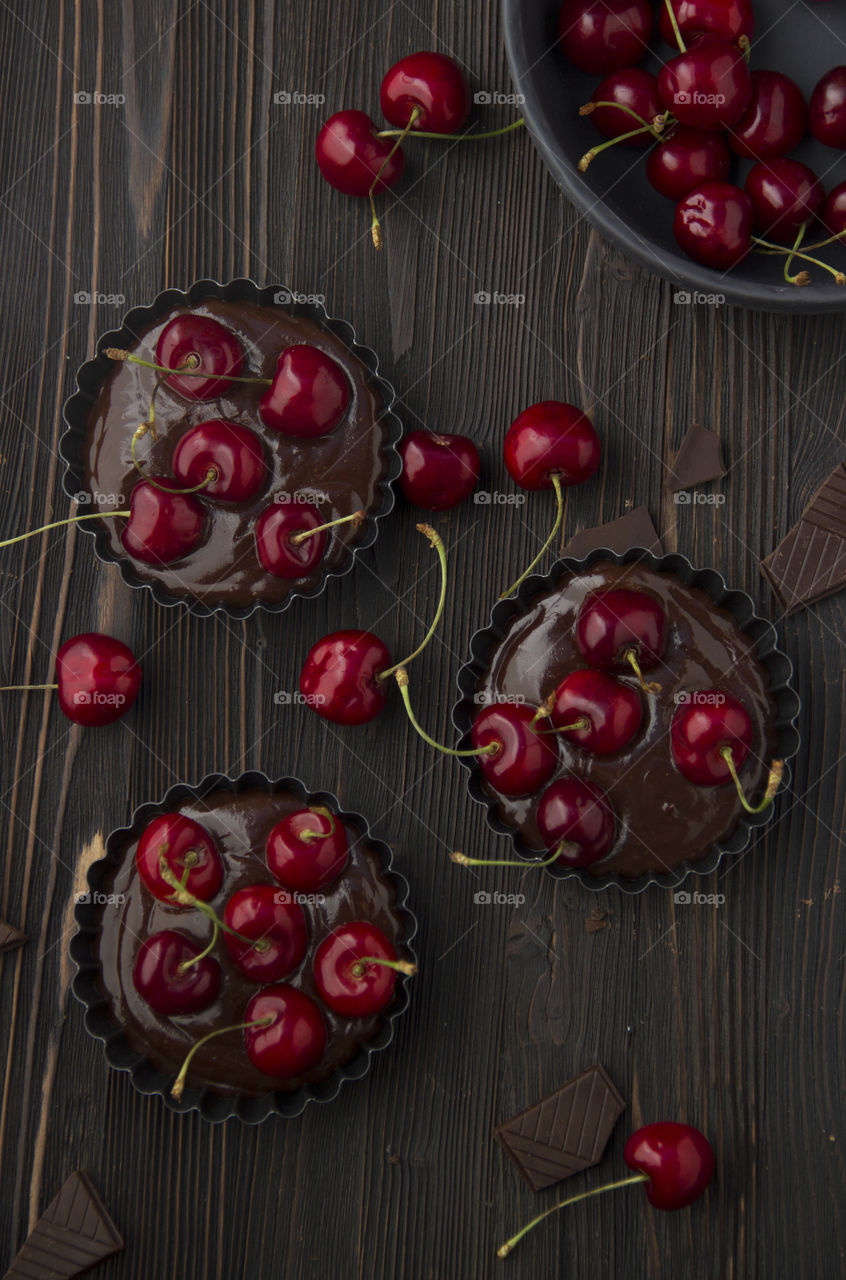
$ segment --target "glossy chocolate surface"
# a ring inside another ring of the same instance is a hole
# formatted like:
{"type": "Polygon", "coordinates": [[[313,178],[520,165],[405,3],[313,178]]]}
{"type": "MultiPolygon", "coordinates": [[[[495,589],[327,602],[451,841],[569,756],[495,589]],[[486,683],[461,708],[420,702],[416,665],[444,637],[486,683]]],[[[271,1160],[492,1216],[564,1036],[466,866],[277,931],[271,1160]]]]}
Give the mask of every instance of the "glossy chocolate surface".
{"type": "MultiPolygon", "coordinates": [[[[200,544],[183,559],[161,566],[130,560],[139,578],[158,581],[173,596],[191,596],[211,606],[220,603],[240,607],[259,599],[279,602],[293,590],[308,591],[320,583],[327,569],[338,569],[349,555],[348,546],[362,539],[366,526],[343,525],[332,531],[324,557],[313,573],[292,581],[268,575],[256,557],[254,521],[273,501],[314,501],[324,522],[362,509],[369,512],[380,507],[379,483],[388,470],[384,452],[389,430],[378,419],[382,405],[380,394],[370,386],[368,370],[337,336],[306,317],[290,315],[281,307],[209,298],[197,305],[174,307],[143,332],[132,353],[153,362],[160,332],[175,316],[191,312],[209,316],[233,329],[246,351],[242,376],[273,377],[280,352],[287,346],[304,341],[326,352],[342,367],[353,391],[350,406],[341,424],[328,435],[311,439],[290,438],[263,425],[257,404],[267,386],[233,383],[224,396],[204,402],[189,402],[162,384],[155,397],[156,441],[146,434],[137,444],[137,457],[147,476],[172,476],[171,458],[177,443],[191,427],[214,418],[225,418],[253,430],[263,447],[268,468],[267,483],[248,501],[236,503],[200,496],[208,516],[200,544]]],[[[88,442],[84,453],[85,485],[104,511],[127,508],[135,484],[141,479],[130,454],[131,437],[148,414],[151,395],[159,377],[155,371],[124,361],[115,365],[101,386],[88,418],[88,442]]],[[[113,554],[129,559],[120,539],[124,519],[104,520],[113,554]]]]}
{"type": "MultiPolygon", "coordinates": [[[[601,587],[622,585],[647,592],[662,603],[669,622],[667,651],[662,665],[645,672],[646,678],[663,686],[660,694],[644,695],[645,711],[642,729],[627,747],[612,756],[596,757],[558,737],[560,763],[556,777],[569,772],[590,779],[605,790],[619,822],[612,852],[586,869],[595,878],[611,874],[634,878],[649,872],[661,873],[700,858],[732,831],[743,812],[733,784],[702,788],[685,779],[671,759],[669,730],[679,694],[718,688],[740,699],[749,714],[753,725],[753,750],[739,773],[749,796],[761,796],[775,744],[775,707],[769,695],[769,676],[755,655],[754,644],[727,610],[718,607],[706,592],[686,586],[674,573],[654,571],[640,564],[621,565],[602,560],[585,573],[563,580],[559,587],[534,599],[526,613],[514,619],[489,656],[487,673],[478,681],[478,693],[489,701],[522,699],[539,706],[571,671],[586,665],[575,643],[574,624],[584,598],[601,587]]],[[[517,828],[529,849],[540,851],[545,848],[534,818],[539,797],[506,800],[487,787],[501,820],[517,828]]],[[[635,676],[614,672],[615,677],[637,689],[635,676]]]]}

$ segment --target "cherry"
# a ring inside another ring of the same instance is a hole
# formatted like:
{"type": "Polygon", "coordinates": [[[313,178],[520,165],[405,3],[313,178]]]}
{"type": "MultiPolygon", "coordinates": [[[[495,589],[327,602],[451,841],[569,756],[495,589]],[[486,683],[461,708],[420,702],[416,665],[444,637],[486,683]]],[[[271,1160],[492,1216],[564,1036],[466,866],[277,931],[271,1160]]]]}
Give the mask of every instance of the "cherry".
{"type": "Polygon", "coordinates": [[[159,476],[154,483],[150,480],[143,480],[136,484],[131,494],[129,518],[121,534],[122,546],[132,558],[149,564],[165,564],[181,559],[192,551],[200,541],[205,523],[205,512],[202,504],[195,495],[172,491],[181,489],[179,481],[159,476]]]}
{"type": "Polygon", "coordinates": [[[819,212],[825,199],[824,187],[811,169],[799,161],[785,157],[778,157],[757,164],[749,171],[744,188],[752,203],[754,223],[758,231],[779,242],[792,243],[803,224],[819,212]]]}
{"type": "Polygon", "coordinates": [[[259,401],[259,413],[267,426],[286,435],[305,438],[327,435],[339,425],[347,411],[351,396],[349,383],[340,365],[325,352],[309,344],[301,343],[284,349],[278,358],[277,367],[270,386],[259,401]]]}
{"type": "Polygon", "coordinates": [[[842,235],[846,230],[846,180],[832,189],[827,196],[820,212],[820,219],[832,235],[842,235]]]}
{"type": "Polygon", "coordinates": [[[447,510],[464,501],[473,490],[479,478],[480,462],[478,451],[473,441],[464,435],[435,433],[418,430],[406,435],[398,447],[404,468],[399,479],[402,492],[409,501],[423,509],[436,511],[447,510]]]}
{"type": "Polygon", "coordinates": [[[684,125],[678,125],[650,151],[646,163],[647,178],[655,189],[665,196],[678,201],[703,183],[714,181],[725,182],[730,173],[731,159],[727,144],[721,134],[692,128],[684,125]]]}
{"type": "Polygon", "coordinates": [[[262,445],[255,433],[240,424],[222,419],[213,419],[194,426],[180,438],[173,453],[172,464],[174,475],[183,488],[202,486],[206,496],[242,503],[255,495],[266,481],[267,468],[262,445]],[[209,471],[214,473],[212,479],[208,481],[209,471]]]}
{"type": "Polygon", "coordinates": [[[630,1135],[624,1147],[623,1158],[628,1166],[643,1173],[648,1180],[646,1195],[653,1207],[670,1211],[686,1207],[698,1198],[710,1183],[714,1170],[714,1153],[706,1137],[698,1130],[690,1125],[674,1122],[657,1122],[642,1127],[630,1135]]]}
{"type": "Polygon", "coordinates": [[[416,108],[412,129],[447,134],[456,132],[466,121],[471,107],[470,93],[462,69],[450,58],[437,52],[419,52],[403,58],[391,67],[382,81],[380,92],[380,104],[382,113],[389,122],[402,130],[408,125],[416,108]]]}
{"type": "Polygon", "coordinates": [[[746,257],[752,246],[753,207],[748,195],[733,184],[720,181],[707,181],[698,186],[680,201],[675,210],[673,230],[678,244],[690,257],[704,265],[719,270],[725,270],[735,266],[746,257]]]}
{"type": "Polygon", "coordinates": [[[156,1013],[167,1017],[197,1013],[209,1007],[218,997],[221,985],[221,972],[218,963],[208,955],[203,955],[199,947],[190,939],[181,933],[173,930],[165,930],[148,936],[140,946],[133,969],[133,982],[137,991],[156,1013]]]}
{"type": "Polygon", "coordinates": [[[146,827],[139,840],[136,851],[136,863],[139,875],[148,890],[160,901],[177,906],[174,887],[162,874],[162,857],[170,873],[193,897],[205,902],[210,901],[220,891],[224,876],[223,863],[211,835],[201,824],[177,811],[158,816],[146,827]]]}
{"type": "Polygon", "coordinates": [[[299,688],[308,705],[326,719],[339,724],[358,725],[370,721],[383,710],[387,696],[387,683],[379,679],[379,674],[390,666],[391,658],[388,650],[379,638],[367,631],[341,630],[323,637],[309,651],[300,676],[299,688]]]}
{"type": "Polygon", "coordinates": [[[671,725],[671,753],[675,765],[686,778],[698,785],[719,786],[733,780],[742,806],[750,813],[762,812],[770,804],[783,775],[783,761],[773,761],[763,799],[757,806],[750,805],[745,796],[738,774],[750,751],[752,742],[752,724],[743,703],[719,690],[712,689],[687,694],[676,710],[671,725]]]}
{"type": "Polygon", "coordinates": [[[809,125],[812,135],[823,144],[840,149],[846,148],[846,64],[831,69],[822,76],[812,93],[809,106],[809,125]]]}
{"type": "Polygon", "coordinates": [[[646,129],[636,133],[638,120],[649,125],[663,112],[656,76],[639,68],[627,68],[615,72],[600,82],[593,94],[590,102],[580,109],[580,114],[589,115],[597,130],[608,138],[617,138],[621,145],[628,147],[646,146],[654,140],[654,134],[646,129]]]}
{"type": "Polygon", "coordinates": [[[567,740],[597,755],[608,755],[620,750],[628,744],[640,730],[643,717],[643,703],[636,690],[601,672],[587,668],[574,670],[558,685],[551,702],[549,722],[567,740]],[[581,717],[588,723],[584,728],[567,728],[581,717]]]}
{"type": "Polygon", "coordinates": [[[554,737],[540,734],[544,721],[538,718],[536,709],[524,704],[500,703],[484,708],[474,719],[470,735],[474,751],[479,754],[479,763],[486,781],[502,795],[516,798],[531,794],[544,786],[554,773],[558,763],[558,752],[554,737]]]}
{"type": "Polygon", "coordinates": [[[707,130],[723,129],[734,125],[746,109],[752,96],[752,84],[749,69],[743,54],[728,41],[718,36],[705,35],[695,40],[685,51],[678,54],[661,68],[658,78],[659,90],[664,105],[681,123],[707,130]]]}
{"type": "Polygon", "coordinates": [[[136,700],[143,672],[129,648],[121,642],[107,635],[90,632],[69,639],[59,649],[56,659],[57,690],[60,708],[68,718],[76,723],[91,727],[104,725],[114,722],[127,712],[136,700]]]}
{"type": "Polygon", "coordinates": [[[606,855],[613,844],[616,830],[616,820],[604,792],[595,784],[574,776],[565,776],[552,783],[543,794],[538,805],[536,817],[537,825],[546,847],[553,855],[553,859],[568,867],[588,866],[606,855]]]}
{"type": "Polygon", "coordinates": [[[167,368],[187,371],[168,374],[164,379],[168,388],[189,400],[206,401],[222,396],[230,387],[233,379],[240,375],[244,364],[244,352],[240,342],[234,333],[216,320],[191,311],[174,317],[160,333],[156,348],[156,363],[167,368]]]}
{"type": "Polygon", "coordinates": [[[287,892],[268,884],[256,884],[240,888],[229,898],[224,909],[223,920],[229,931],[224,932],[225,944],[237,968],[248,977],[262,984],[277,981],[289,975],[302,961],[308,945],[305,915],[300,905],[292,900],[287,892]]]}
{"type": "MultiPolygon", "coordinates": [[[[755,27],[755,20],[751,0],[670,0],[680,33],[684,37],[693,37],[704,34],[713,34],[734,42],[743,37],[751,41],[755,27]]],[[[659,30],[662,38],[669,44],[677,48],[677,40],[665,1],[661,0],[659,8],[659,30]]]]}
{"type": "Polygon", "coordinates": [[[590,74],[603,75],[633,65],[643,57],[647,51],[653,28],[652,8],[647,0],[565,0],[559,12],[558,33],[561,46],[568,59],[579,69],[590,74]]]}
{"type": "Polygon", "coordinates": [[[316,160],[322,176],[331,186],[348,195],[367,198],[372,190],[380,191],[392,187],[401,178],[404,167],[404,158],[401,148],[395,148],[395,140],[379,138],[376,124],[365,113],[357,110],[345,110],[334,114],[323,126],[316,141],[316,160]]]}
{"type": "Polygon", "coordinates": [[[256,550],[259,561],[267,572],[276,577],[293,580],[309,575],[322,559],[328,537],[323,529],[320,513],[314,505],[299,503],[275,503],[260,514],[255,523],[256,550]],[[306,533],[314,535],[300,539],[306,533]]]}
{"type": "Polygon", "coordinates": [[[256,1024],[245,1028],[246,1052],[255,1067],[269,1076],[281,1078],[296,1077],[317,1065],[325,1051],[327,1039],[326,1026],[317,1004],[304,993],[286,983],[263,987],[250,1001],[245,1012],[245,1022],[256,1024]]]}
{"type": "Polygon", "coordinates": [[[287,889],[307,893],[316,892],[336,879],[343,871],[348,861],[349,845],[347,834],[342,822],[327,809],[320,807],[309,807],[289,813],[272,829],[267,840],[266,852],[268,867],[279,882],[287,889]]]}
{"type": "Polygon", "coordinates": [[[645,692],[658,692],[657,687],[645,685],[640,671],[658,665],[661,661],[667,646],[667,620],[663,609],[657,600],[645,593],[627,588],[608,588],[592,592],[582,604],[576,623],[575,636],[578,649],[589,665],[603,669],[623,671],[632,668],[645,692]]]}
{"type": "Polygon", "coordinates": [[[599,466],[601,450],[598,438],[591,422],[584,413],[571,404],[555,401],[544,401],[532,405],[521,412],[508,429],[504,444],[504,458],[506,467],[515,482],[527,490],[534,491],[553,488],[553,477],[557,476],[561,484],[569,486],[583,483],[595,473],[599,466]]]}
{"type": "Polygon", "coordinates": [[[752,70],[752,96],[748,106],[728,135],[729,145],[736,154],[758,160],[782,155],[792,150],[798,145],[808,128],[808,107],[800,88],[791,78],[778,71],[752,70]]]}
{"type": "Polygon", "coordinates": [[[329,1008],[345,1017],[352,1018],[368,1017],[382,1010],[393,998],[398,972],[413,976],[417,967],[398,960],[396,951],[389,939],[370,922],[354,921],[337,928],[323,940],[316,952],[314,962],[314,977],[320,996],[329,1008]]]}

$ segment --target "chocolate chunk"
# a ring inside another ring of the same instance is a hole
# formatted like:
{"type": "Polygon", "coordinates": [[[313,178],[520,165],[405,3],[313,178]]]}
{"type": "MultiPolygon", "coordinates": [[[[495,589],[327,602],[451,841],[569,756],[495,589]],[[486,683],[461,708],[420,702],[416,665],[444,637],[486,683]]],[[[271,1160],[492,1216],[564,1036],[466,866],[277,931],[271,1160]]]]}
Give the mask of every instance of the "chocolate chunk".
{"type": "Polygon", "coordinates": [[[0,920],[0,955],[4,952],[12,950],[25,944],[27,940],[26,935],[18,929],[5,921],[0,920]]]}
{"type": "Polygon", "coordinates": [[[668,468],[668,484],[671,491],[686,490],[726,475],[719,438],[713,431],[695,424],[690,426],[672,463],[668,468]]]}
{"type": "Polygon", "coordinates": [[[600,1159],[616,1122],[625,1107],[624,1101],[601,1065],[596,1064],[537,1103],[494,1129],[494,1137],[506,1151],[532,1190],[539,1190],[592,1166],[600,1159]]]}
{"type": "Polygon", "coordinates": [[[83,1172],[75,1172],[66,1180],[58,1194],[40,1217],[6,1274],[3,1280],[69,1280],[123,1249],[124,1243],[97,1192],[83,1172]]]}
{"type": "Polygon", "coordinates": [[[846,587],[846,463],[840,463],[812,498],[795,526],[760,566],[786,613],[791,613],[846,587]]]}
{"type": "Polygon", "coordinates": [[[605,548],[621,554],[633,547],[644,547],[659,556],[663,554],[663,548],[646,506],[641,505],[618,519],[577,533],[564,548],[563,555],[580,559],[596,548],[605,548]]]}

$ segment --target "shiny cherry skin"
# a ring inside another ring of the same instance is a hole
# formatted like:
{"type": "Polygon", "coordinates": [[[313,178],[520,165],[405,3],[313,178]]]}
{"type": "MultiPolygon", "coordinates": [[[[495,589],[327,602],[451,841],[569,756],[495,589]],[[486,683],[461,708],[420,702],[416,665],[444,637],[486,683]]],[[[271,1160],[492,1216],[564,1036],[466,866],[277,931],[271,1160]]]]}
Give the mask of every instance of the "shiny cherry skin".
{"type": "Polygon", "coordinates": [[[621,750],[639,733],[643,718],[643,702],[637,690],[595,669],[587,668],[574,670],[557,687],[548,722],[555,729],[574,723],[580,718],[587,718],[588,728],[563,731],[560,736],[577,746],[598,755],[609,755],[621,750]]]}
{"type": "Polygon", "coordinates": [[[842,149],[846,148],[846,64],[831,69],[822,76],[813,91],[809,106],[809,128],[814,138],[826,145],[842,149]]]}
{"type": "Polygon", "coordinates": [[[323,1056],[327,1041],[326,1025],[317,1004],[306,994],[287,984],[279,983],[262,988],[248,1003],[244,1015],[245,1023],[272,1019],[269,1025],[248,1027],[245,1031],[246,1052],[253,1065],[268,1076],[287,1079],[297,1077],[315,1067],[323,1056]]]}
{"type": "Polygon", "coordinates": [[[237,968],[251,980],[263,984],[282,980],[298,967],[305,955],[308,943],[305,913],[288,891],[269,884],[254,884],[239,889],[226,901],[222,920],[231,929],[262,944],[253,947],[223,930],[225,945],[237,968]]]}
{"type": "Polygon", "coordinates": [[[702,786],[718,786],[732,781],[728,765],[720,752],[727,746],[731,748],[735,767],[739,770],[749,754],[753,737],[750,718],[742,703],[719,690],[704,690],[688,696],[688,700],[680,704],[674,714],[671,726],[671,753],[675,765],[688,780],[702,786]]]}
{"type": "Polygon", "coordinates": [[[688,193],[676,206],[673,229],[677,243],[693,260],[716,270],[727,270],[737,265],[748,255],[752,246],[753,208],[748,194],[729,182],[709,181],[701,184],[688,193]]]}
{"type": "Polygon", "coordinates": [[[199,945],[178,931],[164,930],[148,936],[140,946],[133,969],[133,984],[140,995],[157,1014],[168,1017],[198,1013],[213,1004],[221,991],[221,972],[219,964],[209,954],[183,970],[182,966],[198,957],[202,949],[199,945]]]}
{"type": "Polygon", "coordinates": [[[802,224],[819,213],[825,198],[824,188],[814,172],[801,162],[787,157],[777,157],[754,165],[746,179],[745,190],[752,203],[755,229],[767,237],[782,243],[793,243],[802,224]]]}
{"type": "Polygon", "coordinates": [[[383,642],[372,633],[356,630],[341,630],[325,636],[314,645],[307,656],[300,677],[300,691],[309,706],[326,719],[338,724],[357,725],[370,721],[382,711],[387,698],[387,681],[378,680],[378,674],[391,666],[390,654],[383,642]]]}
{"type": "MultiPolygon", "coordinates": [[[[658,90],[657,78],[649,72],[636,67],[623,69],[613,73],[601,81],[592,95],[591,101],[616,103],[628,108],[650,124],[657,115],[664,113],[658,90]]],[[[638,123],[627,111],[601,105],[590,112],[590,120],[600,133],[609,138],[619,137],[638,128],[638,123]]],[[[651,133],[645,131],[640,134],[622,141],[620,145],[627,147],[640,147],[649,145],[654,139],[651,133]]]]}
{"type": "Polygon", "coordinates": [[[827,196],[820,212],[820,218],[830,234],[837,235],[846,232],[846,180],[832,189],[827,196]]]}
{"type": "Polygon", "coordinates": [[[536,820],[539,831],[550,854],[563,845],[557,862],[566,867],[582,867],[590,865],[606,855],[613,845],[616,829],[615,816],[604,792],[593,783],[574,776],[565,776],[555,781],[544,793],[538,805],[536,820]]]}
{"type": "Polygon", "coordinates": [[[668,626],[665,612],[659,602],[646,593],[624,587],[596,590],[588,596],[581,607],[576,623],[575,636],[580,653],[589,665],[602,669],[632,671],[625,654],[632,649],[641,668],[647,669],[660,663],[666,650],[668,626]]]}
{"type": "Polygon", "coordinates": [[[167,564],[184,558],[200,543],[206,519],[204,507],[196,495],[170,491],[185,488],[177,480],[165,477],[156,477],[155,485],[148,480],[142,480],[133,488],[130,500],[130,514],[121,535],[122,545],[130,557],[143,563],[156,564],[167,564]]]}
{"type": "Polygon", "coordinates": [[[504,441],[504,458],[506,467],[515,482],[523,488],[532,491],[553,488],[552,476],[555,472],[564,486],[582,484],[595,473],[600,463],[601,447],[592,423],[583,412],[571,404],[555,401],[543,401],[530,406],[518,415],[509,428],[504,441]]]}
{"type": "Polygon", "coordinates": [[[335,114],[323,125],[316,142],[315,153],[318,166],[323,177],[331,186],[347,195],[366,198],[375,181],[375,192],[383,191],[398,183],[404,169],[404,156],[401,148],[397,148],[385,165],[396,139],[379,139],[376,125],[366,113],[358,110],[345,110],[335,114]]]}
{"type": "Polygon", "coordinates": [[[565,0],[559,12],[558,31],[560,45],[570,62],[580,70],[589,74],[602,75],[633,65],[641,60],[647,51],[653,28],[652,6],[645,0],[565,0]]]}
{"type": "Polygon", "coordinates": [[[345,870],[349,854],[349,843],[345,827],[338,817],[318,808],[302,808],[288,814],[273,828],[267,839],[266,854],[268,867],[280,884],[293,892],[314,893],[331,883],[345,870]]]}
{"type": "Polygon", "coordinates": [[[478,482],[480,467],[479,453],[473,441],[464,435],[433,433],[420,430],[409,433],[401,442],[399,448],[403,469],[400,478],[400,487],[407,500],[426,510],[439,511],[450,509],[458,505],[468,497],[478,482]]]}
{"type": "Polygon", "coordinates": [[[693,1126],[676,1122],[656,1122],[642,1127],[631,1134],[624,1147],[623,1158],[628,1167],[648,1175],[649,1181],[645,1186],[648,1200],[654,1207],[669,1211],[684,1208],[697,1199],[710,1183],[714,1170],[714,1153],[706,1137],[693,1126]]]}
{"type": "MultiPolygon", "coordinates": [[[[752,40],[755,28],[755,19],[751,0],[671,0],[678,26],[683,38],[689,38],[704,34],[717,35],[735,43],[742,35],[752,40]]],[[[677,44],[673,27],[666,9],[666,0],[662,0],[659,9],[659,30],[663,39],[675,49],[677,44]]]]}
{"type": "Polygon", "coordinates": [[[702,36],[689,45],[686,52],[678,54],[661,68],[658,78],[659,90],[663,104],[681,123],[705,130],[720,130],[733,126],[746,110],[752,95],[752,83],[749,68],[741,51],[722,37],[702,36]]]}
{"type": "Polygon", "coordinates": [[[752,96],[747,108],[728,134],[729,147],[738,155],[756,160],[760,160],[783,155],[795,148],[808,130],[808,107],[801,89],[791,78],[778,71],[752,70],[752,96]]]}
{"type": "Polygon", "coordinates": [[[188,364],[206,376],[169,375],[165,380],[168,388],[186,399],[193,401],[207,401],[223,395],[232,385],[232,379],[241,375],[244,367],[244,350],[234,332],[210,317],[191,312],[177,316],[162,330],[156,346],[156,363],[175,370],[188,364]]]}
{"type": "Polygon", "coordinates": [[[731,156],[723,136],[719,133],[703,131],[679,124],[649,152],[646,163],[647,178],[655,189],[665,196],[678,201],[705,182],[728,180],[731,167],[731,156]]]}
{"type": "Polygon", "coordinates": [[[262,445],[255,433],[242,425],[222,419],[213,419],[194,426],[180,438],[173,453],[172,464],[174,475],[181,487],[187,488],[201,485],[204,496],[241,503],[254,496],[267,481],[267,468],[262,445]],[[216,477],[204,484],[210,471],[214,471],[216,477]]]}
{"type": "Polygon", "coordinates": [[[121,642],[107,635],[91,632],[72,637],[61,646],[56,657],[57,694],[61,710],[73,722],[90,727],[101,726],[114,722],[126,713],[136,700],[142,679],[142,670],[129,648],[121,642]]]}
{"type": "Polygon", "coordinates": [[[255,524],[256,554],[264,569],[275,577],[292,580],[308,575],[315,569],[322,559],[327,544],[327,530],[316,533],[299,543],[292,540],[296,534],[318,528],[324,521],[318,510],[312,503],[274,503],[258,515],[255,524]]]}
{"type": "Polygon", "coordinates": [[[514,798],[532,794],[544,786],[552,776],[558,764],[558,753],[554,735],[539,732],[545,727],[543,719],[535,721],[536,708],[523,704],[499,703],[484,708],[474,719],[471,732],[472,745],[476,750],[498,743],[497,753],[479,755],[478,762],[486,781],[500,794],[514,798]]]}
{"type": "Polygon", "coordinates": [[[160,901],[172,904],[174,890],[161,875],[162,854],[169,870],[180,883],[188,870],[184,888],[197,899],[208,903],[221,890],[224,874],[222,859],[210,834],[201,824],[181,813],[172,812],[157,816],[145,829],[140,838],[136,850],[136,864],[139,875],[146,888],[160,901]]]}
{"type": "Polygon", "coordinates": [[[463,72],[454,60],[438,52],[419,52],[403,58],[391,67],[382,81],[380,92],[380,105],[382,113],[391,125],[399,129],[405,129],[415,107],[419,112],[412,129],[447,134],[456,132],[467,121],[471,106],[470,92],[463,72]]]}
{"type": "Polygon", "coordinates": [[[264,423],[270,428],[286,435],[306,439],[326,435],[335,429],[343,419],[349,406],[351,395],[349,383],[340,365],[325,352],[311,345],[302,343],[288,347],[280,354],[271,385],[259,400],[259,413],[264,423]]]}
{"type": "Polygon", "coordinates": [[[321,998],[330,1009],[348,1018],[368,1017],[382,1010],[392,1000],[398,975],[396,971],[385,965],[365,964],[361,975],[355,973],[356,968],[364,956],[396,961],[397,954],[389,939],[375,926],[366,921],[353,921],[335,929],[318,947],[314,961],[314,977],[321,998]]]}

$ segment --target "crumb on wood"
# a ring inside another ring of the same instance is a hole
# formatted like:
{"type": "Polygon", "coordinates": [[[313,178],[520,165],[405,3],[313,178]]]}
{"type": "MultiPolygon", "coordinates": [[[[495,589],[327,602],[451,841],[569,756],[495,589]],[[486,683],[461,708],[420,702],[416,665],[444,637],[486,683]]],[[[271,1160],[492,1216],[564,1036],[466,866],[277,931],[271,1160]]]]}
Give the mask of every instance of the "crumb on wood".
{"type": "Polygon", "coordinates": [[[586,932],[591,933],[610,927],[610,912],[607,910],[602,910],[594,907],[585,921],[585,928],[586,932]]]}

